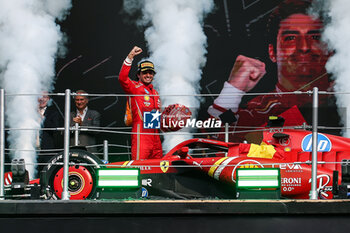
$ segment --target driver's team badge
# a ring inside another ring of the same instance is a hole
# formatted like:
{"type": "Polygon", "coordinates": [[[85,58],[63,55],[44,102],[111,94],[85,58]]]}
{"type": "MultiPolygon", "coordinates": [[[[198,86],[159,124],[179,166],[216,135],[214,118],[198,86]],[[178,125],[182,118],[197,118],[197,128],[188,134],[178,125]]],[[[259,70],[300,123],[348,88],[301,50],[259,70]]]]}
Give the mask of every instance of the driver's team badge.
{"type": "Polygon", "coordinates": [[[161,161],[160,163],[160,167],[163,172],[166,173],[168,171],[169,165],[169,161],[161,161]]]}

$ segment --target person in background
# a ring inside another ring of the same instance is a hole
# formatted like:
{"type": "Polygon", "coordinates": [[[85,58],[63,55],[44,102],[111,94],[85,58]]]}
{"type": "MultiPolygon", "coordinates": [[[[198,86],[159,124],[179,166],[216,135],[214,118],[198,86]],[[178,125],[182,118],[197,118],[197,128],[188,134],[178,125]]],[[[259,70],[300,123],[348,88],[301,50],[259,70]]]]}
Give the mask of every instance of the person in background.
{"type": "Polygon", "coordinates": [[[59,112],[56,107],[51,105],[51,99],[47,92],[44,92],[42,96],[38,98],[38,111],[40,115],[40,121],[43,128],[52,128],[49,130],[44,130],[46,129],[41,130],[38,136],[37,143],[37,149],[42,150],[38,158],[38,162],[42,164],[39,167],[39,171],[41,171],[45,163],[47,163],[51,157],[58,152],[51,149],[63,149],[63,136],[61,132],[62,131],[54,130],[51,129],[53,128],[63,127],[64,125],[63,117],[59,112]]]}
{"type": "MultiPolygon", "coordinates": [[[[100,117],[101,119],[100,113],[94,110],[88,108],[88,96],[86,96],[87,92],[83,90],[76,91],[75,101],[76,111],[71,112],[70,116],[71,120],[71,126],[73,126],[77,123],[79,127],[83,128],[86,127],[100,127],[100,117]]],[[[96,133],[88,130],[86,131],[79,131],[79,146],[87,146],[96,145],[97,140],[96,139],[96,133]]],[[[87,147],[88,152],[97,152],[97,147],[87,147]]],[[[74,145],[74,138],[71,137],[71,145],[74,145]]]]}

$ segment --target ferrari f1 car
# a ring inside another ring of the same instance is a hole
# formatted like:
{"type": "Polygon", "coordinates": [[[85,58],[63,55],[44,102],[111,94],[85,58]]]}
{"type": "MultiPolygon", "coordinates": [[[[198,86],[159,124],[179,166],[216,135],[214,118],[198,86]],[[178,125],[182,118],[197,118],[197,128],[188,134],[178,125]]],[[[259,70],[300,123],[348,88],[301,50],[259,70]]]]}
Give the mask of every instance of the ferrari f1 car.
{"type": "MultiPolygon", "coordinates": [[[[171,150],[161,159],[135,160],[104,164],[98,157],[84,150],[74,149],[70,150],[69,185],[70,199],[94,199],[99,197],[96,172],[100,167],[109,168],[121,167],[125,168],[136,167],[140,169],[142,184],[142,197],[153,198],[173,198],[177,199],[200,198],[213,198],[232,199],[236,198],[235,186],[236,178],[236,169],[241,168],[280,168],[281,185],[280,189],[282,198],[301,199],[308,199],[311,186],[312,133],[304,130],[270,128],[260,134],[262,144],[238,143],[228,143],[220,141],[200,138],[190,139],[179,144],[171,150]]],[[[334,171],[342,172],[342,167],[350,158],[350,139],[337,136],[318,133],[318,154],[317,187],[320,198],[331,199],[334,193],[334,187],[342,182],[341,175],[333,177],[334,171]]],[[[63,164],[63,153],[59,153],[51,159],[41,173],[40,179],[30,181],[31,184],[40,187],[40,197],[60,199],[62,194],[63,164]]],[[[5,180],[6,187],[11,186],[12,173],[5,173],[5,180]]]]}

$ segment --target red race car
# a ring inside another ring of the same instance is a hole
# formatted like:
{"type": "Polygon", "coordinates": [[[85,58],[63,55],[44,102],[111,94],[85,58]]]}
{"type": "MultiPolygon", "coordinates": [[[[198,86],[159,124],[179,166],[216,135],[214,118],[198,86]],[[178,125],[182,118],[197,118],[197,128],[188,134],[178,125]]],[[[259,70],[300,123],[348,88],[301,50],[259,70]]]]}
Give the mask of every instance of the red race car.
{"type": "MultiPolygon", "coordinates": [[[[103,167],[136,167],[140,168],[142,183],[142,196],[150,198],[176,198],[180,199],[199,198],[214,198],[235,199],[236,168],[279,168],[281,179],[281,196],[285,198],[308,199],[311,186],[312,135],[311,131],[276,128],[267,128],[265,131],[251,135],[252,140],[260,144],[244,143],[226,143],[221,141],[199,138],[192,139],[182,142],[167,153],[162,159],[135,160],[103,164],[101,160],[92,154],[84,150],[74,149],[70,150],[69,190],[72,199],[79,199],[96,198],[98,194],[96,182],[96,169],[103,167]]],[[[332,199],[333,170],[341,171],[343,160],[350,159],[350,139],[337,136],[318,133],[318,155],[317,186],[319,198],[332,199]]],[[[61,198],[63,171],[62,163],[63,152],[55,156],[43,170],[39,179],[30,182],[40,184],[42,197],[57,199],[61,198]]],[[[10,185],[11,173],[5,173],[5,184],[10,185]]],[[[336,181],[340,184],[341,180],[339,175],[336,181]]]]}

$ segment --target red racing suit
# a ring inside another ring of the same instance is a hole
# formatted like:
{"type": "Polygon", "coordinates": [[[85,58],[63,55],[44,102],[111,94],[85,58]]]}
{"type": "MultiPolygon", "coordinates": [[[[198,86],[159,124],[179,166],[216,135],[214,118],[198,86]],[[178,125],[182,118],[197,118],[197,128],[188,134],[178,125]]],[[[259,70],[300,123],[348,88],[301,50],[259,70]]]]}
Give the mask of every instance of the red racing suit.
{"type": "MultiPolygon", "coordinates": [[[[211,116],[217,118],[223,113],[229,109],[231,109],[235,116],[236,120],[230,127],[230,141],[243,141],[247,139],[247,134],[250,130],[253,133],[252,129],[265,126],[270,116],[282,116],[285,120],[284,126],[299,126],[307,122],[298,108],[312,101],[312,97],[304,95],[282,95],[283,90],[277,83],[275,90],[269,94],[257,96],[248,102],[245,108],[238,107],[238,105],[242,97],[237,96],[227,96],[229,92],[233,94],[232,89],[226,81],[223,90],[218,98],[214,101],[213,105],[209,107],[208,112],[211,116]]],[[[224,138],[224,134],[220,134],[217,138],[222,140],[224,138]]],[[[234,94],[245,94],[236,89],[234,94]]]]}
{"type": "Polygon", "coordinates": [[[162,158],[162,147],[160,138],[159,134],[159,130],[155,129],[143,129],[143,120],[144,112],[149,112],[154,109],[158,109],[160,112],[160,106],[161,106],[159,97],[158,92],[154,89],[152,84],[146,85],[139,81],[133,81],[128,77],[132,62],[127,59],[123,62],[121,70],[119,74],[119,81],[124,91],[128,94],[139,95],[143,96],[133,96],[129,97],[129,105],[131,109],[132,117],[132,135],[131,156],[132,160],[162,158]]]}

